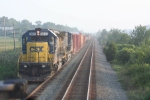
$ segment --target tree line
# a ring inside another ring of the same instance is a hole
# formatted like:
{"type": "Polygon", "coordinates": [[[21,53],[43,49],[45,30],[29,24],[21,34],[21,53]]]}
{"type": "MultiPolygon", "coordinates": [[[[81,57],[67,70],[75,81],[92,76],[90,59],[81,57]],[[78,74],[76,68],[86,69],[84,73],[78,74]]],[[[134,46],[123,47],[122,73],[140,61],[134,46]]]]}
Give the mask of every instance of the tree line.
{"type": "MultiPolygon", "coordinates": [[[[60,31],[79,31],[78,28],[74,27],[70,27],[66,25],[54,24],[56,23],[51,22],[47,22],[43,23],[40,21],[36,21],[35,24],[34,24],[26,19],[25,19],[21,21],[17,21],[16,19],[12,18],[5,17],[5,27],[13,27],[13,23],[14,25],[16,36],[18,32],[18,34],[22,34],[24,33],[28,30],[37,28],[41,28],[52,29],[60,31]]],[[[0,26],[1,28],[4,27],[4,16],[0,18],[0,26]]],[[[0,29],[0,35],[3,36],[4,34],[4,30],[2,29],[0,29]]],[[[9,30],[10,31],[6,30],[6,34],[8,35],[12,35],[11,33],[13,32],[9,30]]]]}
{"type": "Polygon", "coordinates": [[[112,66],[117,73],[120,81],[121,81],[124,88],[127,92],[128,96],[130,100],[150,100],[150,29],[146,29],[146,26],[139,25],[134,28],[130,34],[125,33],[125,32],[118,29],[112,29],[109,31],[108,31],[105,29],[102,30],[97,33],[98,37],[99,37],[98,40],[100,44],[103,48],[103,51],[105,54],[108,62],[110,62],[112,66]]]}

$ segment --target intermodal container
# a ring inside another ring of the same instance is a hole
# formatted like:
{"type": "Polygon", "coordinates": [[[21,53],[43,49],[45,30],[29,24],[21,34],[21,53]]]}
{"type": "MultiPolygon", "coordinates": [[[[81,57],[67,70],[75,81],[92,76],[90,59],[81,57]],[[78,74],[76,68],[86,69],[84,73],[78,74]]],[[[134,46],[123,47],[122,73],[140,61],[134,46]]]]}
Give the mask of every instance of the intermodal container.
{"type": "Polygon", "coordinates": [[[72,35],[73,41],[73,51],[74,55],[77,51],[76,48],[77,50],[76,45],[76,39],[77,35],[75,34],[72,35]]]}

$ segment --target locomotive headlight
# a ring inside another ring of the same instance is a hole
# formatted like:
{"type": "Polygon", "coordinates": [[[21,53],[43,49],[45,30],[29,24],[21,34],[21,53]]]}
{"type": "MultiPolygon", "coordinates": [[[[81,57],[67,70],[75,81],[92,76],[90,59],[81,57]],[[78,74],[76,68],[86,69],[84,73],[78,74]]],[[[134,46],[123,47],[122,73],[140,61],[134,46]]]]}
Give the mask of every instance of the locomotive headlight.
{"type": "Polygon", "coordinates": [[[40,35],[40,31],[37,31],[37,35],[40,35]]]}
{"type": "Polygon", "coordinates": [[[27,68],[27,65],[24,65],[24,68],[27,68]]]}
{"type": "Polygon", "coordinates": [[[42,68],[45,68],[47,66],[43,65],[42,64],[42,68]]]}

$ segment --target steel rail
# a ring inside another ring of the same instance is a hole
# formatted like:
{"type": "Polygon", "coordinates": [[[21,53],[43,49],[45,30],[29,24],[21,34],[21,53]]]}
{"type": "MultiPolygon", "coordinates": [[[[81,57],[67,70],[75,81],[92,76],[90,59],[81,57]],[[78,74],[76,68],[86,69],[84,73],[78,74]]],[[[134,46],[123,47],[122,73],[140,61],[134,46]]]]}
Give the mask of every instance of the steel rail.
{"type": "Polygon", "coordinates": [[[28,99],[32,97],[45,83],[46,85],[46,82],[48,82],[50,78],[49,78],[41,84],[34,90],[25,98],[28,99]]]}
{"type": "MultiPolygon", "coordinates": [[[[92,54],[91,58],[90,71],[89,78],[88,87],[87,100],[89,100],[90,93],[90,89],[91,79],[92,68],[93,62],[93,49],[92,50],[92,54]]],[[[93,47],[92,48],[94,48],[94,41],[93,43],[93,47]]]]}

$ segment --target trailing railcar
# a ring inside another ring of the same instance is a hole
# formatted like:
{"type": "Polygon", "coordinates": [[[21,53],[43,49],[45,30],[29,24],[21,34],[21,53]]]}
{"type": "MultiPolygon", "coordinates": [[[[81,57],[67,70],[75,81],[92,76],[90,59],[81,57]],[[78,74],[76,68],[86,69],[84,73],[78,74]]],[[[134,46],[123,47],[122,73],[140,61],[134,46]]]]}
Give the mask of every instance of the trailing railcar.
{"type": "Polygon", "coordinates": [[[48,29],[44,29],[38,28],[37,29],[28,31],[24,34],[22,36],[22,52],[18,60],[19,70],[19,77],[26,79],[29,81],[42,81],[44,80],[52,74],[52,73],[57,71],[67,60],[71,58],[72,53],[73,49],[72,40],[72,34],[68,32],[61,32],[48,29]]]}
{"type": "Polygon", "coordinates": [[[58,49],[60,50],[58,50],[60,57],[61,59],[62,57],[62,64],[63,64],[72,57],[73,47],[72,43],[73,45],[72,34],[69,32],[61,31],[56,33],[59,38],[59,48],[58,49]]]}
{"type": "Polygon", "coordinates": [[[79,32],[72,32],[73,40],[73,53],[75,54],[77,52],[84,46],[85,42],[85,35],[83,35],[79,32]]]}

